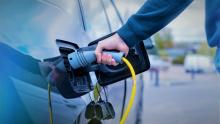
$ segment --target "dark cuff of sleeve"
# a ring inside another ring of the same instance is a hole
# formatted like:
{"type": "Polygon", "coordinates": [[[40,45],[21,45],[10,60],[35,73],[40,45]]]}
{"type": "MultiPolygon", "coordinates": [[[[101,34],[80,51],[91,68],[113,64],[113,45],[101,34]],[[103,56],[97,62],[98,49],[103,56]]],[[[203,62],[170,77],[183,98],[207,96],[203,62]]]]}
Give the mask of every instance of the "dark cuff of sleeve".
{"type": "Polygon", "coordinates": [[[122,39],[128,46],[130,48],[136,45],[139,40],[138,38],[133,31],[129,28],[128,24],[126,24],[120,28],[117,32],[118,34],[122,39]]]}

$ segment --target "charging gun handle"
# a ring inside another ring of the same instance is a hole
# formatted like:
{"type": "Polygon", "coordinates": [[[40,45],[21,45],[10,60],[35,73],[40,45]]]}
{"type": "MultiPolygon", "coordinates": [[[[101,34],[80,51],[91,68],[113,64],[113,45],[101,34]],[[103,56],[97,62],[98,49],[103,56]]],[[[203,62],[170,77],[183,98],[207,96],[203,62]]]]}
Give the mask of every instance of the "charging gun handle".
{"type": "MultiPolygon", "coordinates": [[[[69,62],[72,67],[72,68],[77,69],[81,67],[85,67],[96,61],[96,58],[95,51],[77,51],[79,52],[74,52],[69,54],[68,57],[69,62]]],[[[117,63],[122,63],[122,58],[125,54],[122,52],[117,52],[107,51],[102,52],[108,54],[109,54],[114,58],[117,63]]]]}
{"type": "Polygon", "coordinates": [[[122,57],[123,57],[126,55],[122,52],[113,52],[105,51],[102,53],[109,54],[111,55],[113,59],[115,59],[116,62],[121,64],[122,62],[122,57]]]}

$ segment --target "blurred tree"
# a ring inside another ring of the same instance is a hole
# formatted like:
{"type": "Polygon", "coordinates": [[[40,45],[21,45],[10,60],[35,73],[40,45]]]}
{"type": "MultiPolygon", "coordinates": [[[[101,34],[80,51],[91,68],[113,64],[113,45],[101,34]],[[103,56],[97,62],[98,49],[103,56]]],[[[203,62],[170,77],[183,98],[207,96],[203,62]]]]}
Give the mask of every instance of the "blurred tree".
{"type": "Polygon", "coordinates": [[[169,56],[166,50],[159,50],[158,53],[163,59],[165,59],[169,56]]]}
{"type": "Polygon", "coordinates": [[[184,64],[184,62],[185,56],[179,56],[175,58],[172,62],[174,64],[184,64]]]}
{"type": "Polygon", "coordinates": [[[207,42],[202,42],[200,46],[197,51],[198,54],[205,55],[213,57],[215,54],[216,48],[212,48],[208,46],[207,42]]]}
{"type": "Polygon", "coordinates": [[[172,33],[171,35],[171,30],[167,28],[166,28],[164,29],[163,29],[159,32],[154,35],[154,37],[155,43],[158,51],[159,57],[160,55],[163,59],[167,59],[169,56],[166,50],[164,50],[168,48],[172,48],[174,47],[172,33]]]}
{"type": "Polygon", "coordinates": [[[170,30],[168,29],[164,29],[158,33],[154,35],[156,45],[158,49],[162,49],[171,48],[174,46],[173,41],[172,35],[170,30]]]}
{"type": "Polygon", "coordinates": [[[164,49],[163,45],[163,41],[159,33],[157,33],[156,35],[155,33],[155,37],[154,35],[155,39],[156,47],[159,49],[164,49]]]}

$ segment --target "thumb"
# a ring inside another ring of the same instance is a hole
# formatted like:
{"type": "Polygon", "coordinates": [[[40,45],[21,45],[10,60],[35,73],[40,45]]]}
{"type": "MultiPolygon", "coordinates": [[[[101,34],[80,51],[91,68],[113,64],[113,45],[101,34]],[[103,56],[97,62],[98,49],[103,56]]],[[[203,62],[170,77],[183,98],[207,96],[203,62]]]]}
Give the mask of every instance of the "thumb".
{"type": "Polygon", "coordinates": [[[118,46],[118,50],[125,53],[125,56],[127,56],[129,51],[129,49],[127,45],[125,44],[120,45],[118,46]]]}

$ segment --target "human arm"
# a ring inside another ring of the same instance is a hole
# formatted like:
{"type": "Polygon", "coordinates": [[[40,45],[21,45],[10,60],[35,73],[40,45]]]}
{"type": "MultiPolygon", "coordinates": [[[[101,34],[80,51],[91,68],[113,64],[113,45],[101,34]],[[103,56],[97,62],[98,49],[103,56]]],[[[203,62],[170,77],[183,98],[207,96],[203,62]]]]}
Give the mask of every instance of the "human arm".
{"type": "Polygon", "coordinates": [[[193,0],[148,0],[139,10],[138,12],[130,17],[125,25],[124,25],[118,30],[116,34],[104,40],[99,42],[97,47],[96,50],[97,62],[100,63],[111,65],[115,65],[115,62],[113,61],[111,56],[107,55],[103,55],[102,52],[103,49],[112,50],[117,50],[122,51],[126,53],[128,53],[128,48],[132,47],[145,39],[149,38],[152,35],[158,31],[163,28],[180,14],[193,0]],[[110,43],[111,41],[112,45],[108,43],[110,43]],[[125,49],[120,49],[122,48],[127,48],[125,49]]]}

